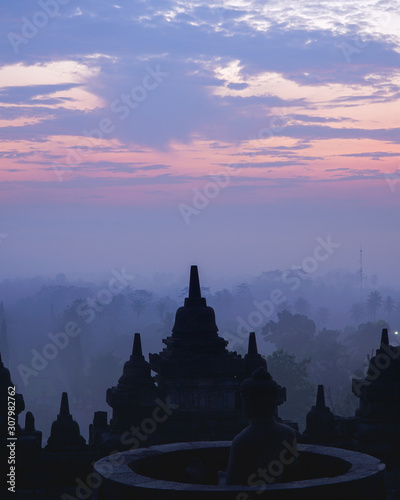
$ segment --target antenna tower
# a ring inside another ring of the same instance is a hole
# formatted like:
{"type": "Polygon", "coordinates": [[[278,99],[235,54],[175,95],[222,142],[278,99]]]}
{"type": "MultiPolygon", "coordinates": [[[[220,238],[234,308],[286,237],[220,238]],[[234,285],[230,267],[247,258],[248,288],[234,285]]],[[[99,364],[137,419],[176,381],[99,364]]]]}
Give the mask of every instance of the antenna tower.
{"type": "Polygon", "coordinates": [[[360,302],[362,305],[363,301],[363,264],[362,260],[363,254],[362,248],[360,248],[360,302]]]}

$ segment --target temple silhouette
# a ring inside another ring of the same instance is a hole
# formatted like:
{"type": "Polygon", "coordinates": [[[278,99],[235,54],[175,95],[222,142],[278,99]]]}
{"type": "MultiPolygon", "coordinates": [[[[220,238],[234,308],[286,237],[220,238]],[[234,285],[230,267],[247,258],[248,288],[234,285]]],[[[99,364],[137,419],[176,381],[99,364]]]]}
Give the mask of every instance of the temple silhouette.
{"type": "MultiPolygon", "coordinates": [[[[18,416],[25,410],[23,395],[15,394],[17,461],[17,487],[24,499],[78,498],[78,487],[84,498],[97,498],[97,485],[85,482],[93,470],[93,462],[116,452],[162,444],[201,441],[229,441],[247,425],[242,410],[238,390],[239,384],[259,367],[267,368],[266,360],[258,353],[255,332],[249,332],[247,355],[242,356],[227,349],[228,341],[219,336],[214,311],[202,296],[197,266],[191,266],[189,292],[183,306],[177,310],[171,335],[162,340],[165,346],[159,353],[149,355],[148,361],[143,357],[140,333],[133,334],[132,352],[116,385],[105,390],[107,403],[112,410],[112,418],[108,421],[107,411],[96,411],[89,432],[89,443],[81,436],[79,426],[70,413],[67,392],[61,395],[60,411],[52,425],[50,436],[46,444],[42,443],[42,433],[35,429],[34,417],[30,411],[26,412],[24,428],[18,421],[18,416]]],[[[388,471],[400,468],[400,349],[389,345],[387,330],[383,330],[380,345],[370,363],[366,379],[353,381],[353,392],[361,400],[355,416],[346,418],[334,415],[326,405],[323,385],[318,386],[315,405],[308,412],[305,432],[300,433],[296,422],[285,422],[296,431],[299,443],[321,445],[370,454],[385,463],[388,471]]],[[[7,399],[13,383],[8,369],[0,358],[0,424],[2,457],[1,472],[3,479],[8,469],[4,454],[7,449],[7,399]]],[[[278,405],[286,401],[286,388],[279,387],[278,405]]],[[[277,411],[276,418],[281,421],[277,411]]]]}

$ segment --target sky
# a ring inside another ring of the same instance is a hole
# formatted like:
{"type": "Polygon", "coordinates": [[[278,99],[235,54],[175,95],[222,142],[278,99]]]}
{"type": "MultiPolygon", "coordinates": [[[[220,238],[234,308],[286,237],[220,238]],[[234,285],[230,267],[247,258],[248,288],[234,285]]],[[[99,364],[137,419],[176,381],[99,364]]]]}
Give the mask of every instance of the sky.
{"type": "Polygon", "coordinates": [[[119,267],[150,275],[160,272],[186,275],[189,264],[199,264],[208,279],[304,266],[313,274],[340,268],[356,271],[362,246],[365,272],[378,275],[381,284],[398,284],[398,230],[400,187],[400,2],[391,0],[317,1],[148,1],[2,0],[0,7],[0,279],[66,273],[70,277],[104,275],[119,267]],[[316,259],[321,240],[334,242],[323,259],[316,259]]]}

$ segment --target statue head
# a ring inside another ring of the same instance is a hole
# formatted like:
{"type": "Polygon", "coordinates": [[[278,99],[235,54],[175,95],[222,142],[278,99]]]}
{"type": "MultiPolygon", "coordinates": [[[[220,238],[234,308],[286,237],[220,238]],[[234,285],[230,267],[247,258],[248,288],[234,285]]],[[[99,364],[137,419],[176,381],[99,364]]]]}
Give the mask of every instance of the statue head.
{"type": "Polygon", "coordinates": [[[248,419],[267,417],[273,416],[277,407],[278,403],[279,386],[274,380],[266,368],[260,367],[252,373],[251,377],[243,381],[240,387],[240,393],[242,400],[245,414],[248,419]]]}

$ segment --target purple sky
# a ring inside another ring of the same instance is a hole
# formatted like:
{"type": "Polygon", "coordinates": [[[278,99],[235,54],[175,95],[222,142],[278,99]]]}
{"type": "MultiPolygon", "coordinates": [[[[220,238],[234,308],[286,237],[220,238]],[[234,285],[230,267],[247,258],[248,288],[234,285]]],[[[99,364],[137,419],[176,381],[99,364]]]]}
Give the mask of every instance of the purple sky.
{"type": "Polygon", "coordinates": [[[65,273],[69,276],[108,275],[114,267],[150,275],[159,272],[186,274],[189,264],[198,263],[206,276],[233,276],[298,266],[314,255],[320,238],[340,244],[323,260],[317,261],[316,275],[337,268],[357,270],[360,246],[364,247],[365,273],[378,275],[380,283],[398,285],[398,229],[400,186],[400,129],[398,120],[400,93],[400,19],[397,1],[277,2],[238,1],[227,2],[123,1],[113,4],[103,1],[46,0],[38,2],[4,0],[0,7],[0,133],[1,181],[0,212],[0,278],[65,273]]]}

